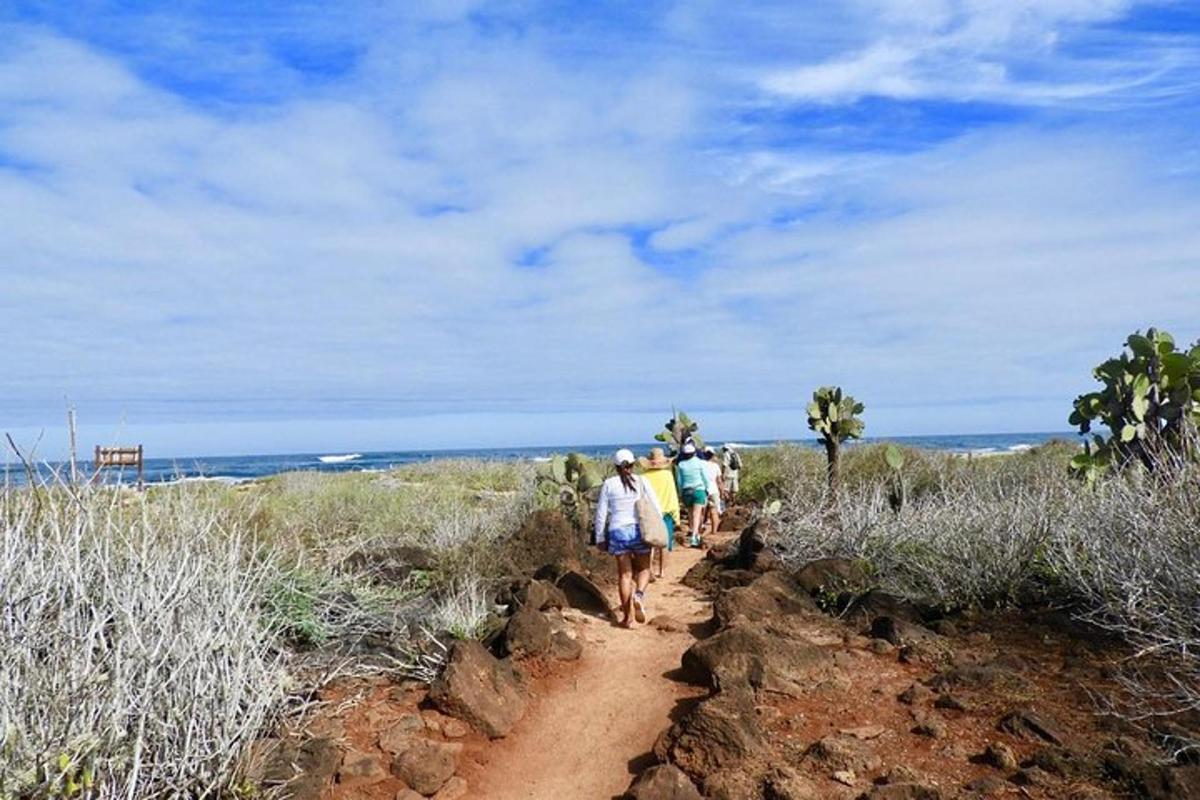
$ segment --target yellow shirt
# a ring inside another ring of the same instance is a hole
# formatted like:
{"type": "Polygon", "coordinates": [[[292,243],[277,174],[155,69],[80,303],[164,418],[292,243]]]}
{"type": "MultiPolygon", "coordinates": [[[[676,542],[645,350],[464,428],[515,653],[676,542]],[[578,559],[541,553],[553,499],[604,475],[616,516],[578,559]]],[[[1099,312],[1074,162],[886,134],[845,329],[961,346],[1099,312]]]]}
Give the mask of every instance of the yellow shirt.
{"type": "Polygon", "coordinates": [[[678,526],[680,520],[680,510],[679,499],[675,483],[675,478],[671,467],[645,470],[643,476],[653,489],[664,514],[672,516],[678,526]]]}

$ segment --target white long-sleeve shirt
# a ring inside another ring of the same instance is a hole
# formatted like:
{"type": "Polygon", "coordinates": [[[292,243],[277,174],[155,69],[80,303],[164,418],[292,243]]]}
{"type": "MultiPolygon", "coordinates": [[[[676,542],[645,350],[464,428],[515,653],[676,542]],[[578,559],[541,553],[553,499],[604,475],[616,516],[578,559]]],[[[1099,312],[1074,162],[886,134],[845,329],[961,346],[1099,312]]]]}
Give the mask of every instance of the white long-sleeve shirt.
{"type": "Polygon", "coordinates": [[[654,490],[642,476],[634,474],[635,488],[634,492],[626,489],[619,476],[610,477],[603,482],[596,506],[592,544],[604,541],[608,530],[638,524],[635,505],[639,497],[645,495],[661,516],[662,510],[654,490]]]}

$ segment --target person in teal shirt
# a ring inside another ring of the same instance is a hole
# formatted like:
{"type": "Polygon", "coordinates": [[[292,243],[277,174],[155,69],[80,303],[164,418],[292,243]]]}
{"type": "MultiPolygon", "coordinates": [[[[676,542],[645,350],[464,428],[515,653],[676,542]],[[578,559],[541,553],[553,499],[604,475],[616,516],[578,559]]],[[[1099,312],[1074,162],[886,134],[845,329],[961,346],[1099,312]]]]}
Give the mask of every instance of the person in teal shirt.
{"type": "Polygon", "coordinates": [[[677,460],[676,469],[676,479],[682,504],[690,508],[689,517],[690,533],[689,546],[700,547],[699,527],[708,498],[717,490],[713,485],[705,466],[706,462],[697,457],[695,444],[689,441],[683,445],[677,460]]]}

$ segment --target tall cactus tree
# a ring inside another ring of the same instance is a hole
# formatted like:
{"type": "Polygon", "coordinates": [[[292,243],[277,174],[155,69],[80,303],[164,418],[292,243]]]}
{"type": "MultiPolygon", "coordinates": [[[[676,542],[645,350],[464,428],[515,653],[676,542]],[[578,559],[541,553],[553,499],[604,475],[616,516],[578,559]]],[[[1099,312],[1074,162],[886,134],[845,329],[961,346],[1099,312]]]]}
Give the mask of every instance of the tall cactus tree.
{"type": "Polygon", "coordinates": [[[664,425],[664,430],[655,435],[655,439],[668,445],[672,455],[676,455],[690,438],[699,447],[703,447],[704,443],[698,433],[699,424],[691,419],[685,412],[673,410],[673,416],[664,425]]]}
{"type": "Polygon", "coordinates": [[[1094,434],[1090,441],[1085,440],[1085,451],[1072,460],[1071,471],[1091,482],[1110,467],[1120,469],[1137,462],[1152,471],[1165,461],[1184,457],[1197,458],[1197,427],[1200,423],[1200,341],[1186,351],[1178,350],[1173,337],[1169,333],[1151,328],[1143,335],[1140,331],[1129,336],[1121,353],[1096,367],[1092,374],[1103,385],[1099,391],[1082,394],[1075,399],[1069,421],[1083,436],[1092,433],[1093,422],[1099,421],[1110,430],[1109,438],[1094,434]]]}
{"type": "Polygon", "coordinates": [[[825,447],[828,463],[828,482],[831,493],[837,494],[840,487],[840,464],[841,446],[847,440],[860,438],[865,428],[865,422],[857,416],[863,412],[865,406],[849,395],[844,395],[841,387],[822,387],[813,392],[813,399],[807,407],[808,426],[820,435],[820,440],[825,447]]]}

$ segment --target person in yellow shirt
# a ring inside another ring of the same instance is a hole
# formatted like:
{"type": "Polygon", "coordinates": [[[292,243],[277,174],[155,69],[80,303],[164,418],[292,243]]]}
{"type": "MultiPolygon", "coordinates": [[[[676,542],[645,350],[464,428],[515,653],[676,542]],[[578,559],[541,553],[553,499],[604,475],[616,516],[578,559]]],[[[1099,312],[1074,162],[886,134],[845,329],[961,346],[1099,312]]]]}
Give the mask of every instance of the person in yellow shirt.
{"type": "MultiPolygon", "coordinates": [[[[680,505],[672,463],[661,448],[650,449],[649,457],[639,459],[644,479],[652,487],[663,513],[664,522],[668,533],[666,549],[654,547],[654,552],[658,552],[658,568],[657,577],[662,578],[665,561],[665,552],[673,549],[676,527],[680,521],[680,505]]],[[[651,568],[653,569],[654,555],[652,551],[651,558],[651,568]]]]}

